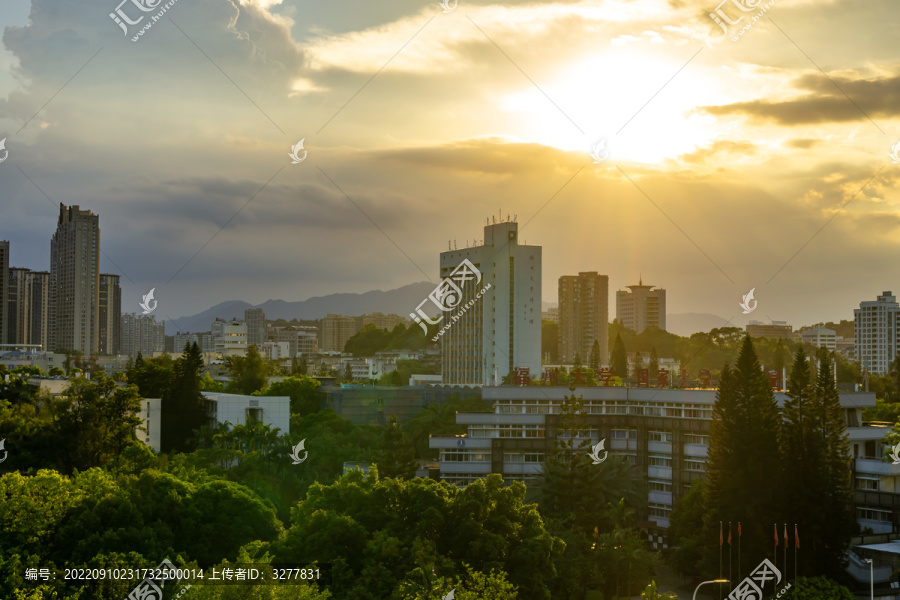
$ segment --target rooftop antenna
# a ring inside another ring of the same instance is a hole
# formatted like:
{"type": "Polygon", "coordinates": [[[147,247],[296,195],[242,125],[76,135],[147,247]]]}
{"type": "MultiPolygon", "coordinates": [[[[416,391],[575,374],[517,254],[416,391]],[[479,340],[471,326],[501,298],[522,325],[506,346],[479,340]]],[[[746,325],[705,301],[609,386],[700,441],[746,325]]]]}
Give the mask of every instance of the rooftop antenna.
{"type": "Polygon", "coordinates": [[[451,249],[451,242],[448,238],[448,251],[452,250],[451,249]]]}
{"type": "Polygon", "coordinates": [[[457,247],[457,243],[455,238],[453,241],[454,246],[454,250],[455,250],[459,249],[457,247]]]}

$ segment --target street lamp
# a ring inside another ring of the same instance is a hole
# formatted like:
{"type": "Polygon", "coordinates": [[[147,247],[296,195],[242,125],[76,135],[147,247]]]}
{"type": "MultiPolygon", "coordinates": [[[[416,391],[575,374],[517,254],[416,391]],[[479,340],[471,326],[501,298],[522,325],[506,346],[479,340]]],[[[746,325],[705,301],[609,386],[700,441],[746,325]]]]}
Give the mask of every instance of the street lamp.
{"type": "Polygon", "coordinates": [[[873,559],[864,559],[862,560],[870,565],[870,600],[874,600],[874,575],[873,570],[874,568],[873,559]]]}
{"type": "Polygon", "coordinates": [[[730,580],[724,579],[715,579],[717,580],[705,581],[700,583],[694,591],[693,600],[696,600],[697,590],[698,592],[699,588],[706,584],[723,583],[730,583],[730,580]]]}

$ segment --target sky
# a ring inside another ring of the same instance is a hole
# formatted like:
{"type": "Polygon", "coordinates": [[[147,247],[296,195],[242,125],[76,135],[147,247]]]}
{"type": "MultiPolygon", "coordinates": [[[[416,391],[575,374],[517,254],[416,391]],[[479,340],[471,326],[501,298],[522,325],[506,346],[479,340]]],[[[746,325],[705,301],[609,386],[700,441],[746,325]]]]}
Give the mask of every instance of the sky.
{"type": "Polygon", "coordinates": [[[751,318],[804,324],[850,318],[859,302],[900,287],[900,167],[890,155],[900,138],[900,28],[896,0],[728,0],[717,7],[712,1],[644,0],[507,2],[382,0],[175,0],[155,22],[151,21],[168,3],[159,0],[4,0],[0,5],[0,136],[9,154],[0,165],[0,239],[11,240],[11,266],[45,270],[60,203],[79,205],[101,215],[101,270],[122,275],[123,311],[133,311],[151,287],[164,315],[191,315],[226,300],[300,300],[332,293],[386,290],[421,281],[438,282],[439,252],[480,241],[486,218],[516,216],[522,242],[543,246],[543,301],[555,302],[558,276],[593,270],[610,276],[611,319],[615,291],[638,281],[667,288],[668,313],[714,313],[741,326],[751,318]],[[739,303],[753,288],[758,310],[744,316],[739,303]],[[109,16],[117,10],[135,25],[120,26],[109,16]],[[735,25],[718,25],[709,15],[717,10],[735,25]]]}

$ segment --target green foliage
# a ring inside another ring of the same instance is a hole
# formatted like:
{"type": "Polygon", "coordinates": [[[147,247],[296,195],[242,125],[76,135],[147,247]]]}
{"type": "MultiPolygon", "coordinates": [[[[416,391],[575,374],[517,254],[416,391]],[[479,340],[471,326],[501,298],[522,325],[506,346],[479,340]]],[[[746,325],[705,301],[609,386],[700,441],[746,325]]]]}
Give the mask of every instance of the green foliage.
{"type": "Polygon", "coordinates": [[[193,436],[193,432],[207,423],[208,419],[203,408],[202,400],[200,371],[204,363],[199,346],[195,343],[185,345],[184,353],[174,364],[169,384],[163,391],[161,400],[160,445],[162,452],[185,451],[188,446],[188,440],[193,436]]]}
{"type": "Polygon", "coordinates": [[[525,487],[518,482],[506,487],[498,474],[475,482],[461,490],[449,484],[426,479],[403,480],[378,478],[377,471],[365,476],[357,470],[344,475],[333,485],[313,485],[308,491],[306,501],[297,505],[292,514],[292,525],[282,540],[273,545],[273,562],[307,562],[315,559],[335,565],[333,591],[337,597],[364,600],[378,600],[389,597],[400,584],[413,578],[417,569],[449,578],[465,574],[464,560],[484,574],[494,570],[507,572],[510,583],[518,587],[523,598],[549,599],[544,585],[554,574],[553,560],[562,549],[559,541],[547,533],[535,507],[524,502],[525,487]]]}
{"type": "Polygon", "coordinates": [[[139,354],[132,367],[126,371],[127,381],[132,384],[136,385],[142,397],[147,398],[162,398],[164,391],[169,385],[174,372],[174,360],[167,354],[163,356],[146,360],[139,354]]]}
{"type": "Polygon", "coordinates": [[[255,344],[248,346],[246,356],[229,356],[225,358],[225,364],[230,373],[232,380],[226,387],[226,392],[249,395],[265,387],[269,370],[265,360],[261,356],[255,344]]]}
{"type": "Polygon", "coordinates": [[[671,552],[673,566],[682,574],[696,576],[700,574],[699,566],[703,555],[703,549],[707,546],[703,537],[703,527],[704,505],[703,500],[705,483],[703,479],[697,479],[692,484],[688,492],[680,497],[674,504],[671,514],[669,524],[670,545],[675,547],[671,552]]]}
{"type": "Polygon", "coordinates": [[[670,592],[657,592],[657,585],[655,581],[651,581],[647,586],[645,590],[641,592],[641,600],[678,600],[677,594],[670,592]]]}
{"type": "Polygon", "coordinates": [[[881,398],[877,398],[875,407],[868,407],[863,411],[863,421],[878,421],[892,423],[897,423],[900,418],[900,402],[889,402],[881,398]]]}
{"type": "Polygon", "coordinates": [[[320,382],[306,375],[296,375],[278,382],[274,382],[264,389],[253,394],[261,396],[288,396],[291,400],[290,414],[304,416],[318,411],[320,402],[320,382]]]}
{"type": "Polygon", "coordinates": [[[434,369],[429,365],[421,361],[413,359],[398,359],[396,365],[396,369],[390,373],[383,375],[378,383],[385,385],[407,385],[412,374],[434,374],[434,369]]]}
{"type": "Polygon", "coordinates": [[[710,542],[719,536],[720,522],[752,524],[744,527],[742,542],[746,556],[764,556],[771,545],[771,530],[759,524],[781,522],[780,488],[781,453],[780,449],[781,415],[770,385],[761,369],[750,337],[746,336],[734,370],[726,365],[722,372],[719,388],[713,410],[704,502],[706,508],[703,538],[707,543],[706,570],[711,573],[717,564],[718,548],[710,542]]]}
{"type": "Polygon", "coordinates": [[[456,424],[456,412],[491,412],[491,404],[480,397],[474,397],[459,398],[454,396],[448,399],[442,404],[436,403],[427,405],[407,422],[404,427],[406,433],[415,449],[415,457],[437,459],[440,450],[429,448],[429,435],[459,435],[467,433],[467,426],[456,424]]]}
{"type": "Polygon", "coordinates": [[[552,364],[558,364],[558,339],[559,325],[556,321],[542,320],[541,325],[541,354],[542,362],[552,364]]]}
{"type": "MultiPolygon", "coordinates": [[[[611,368],[616,376],[625,379],[628,375],[627,350],[621,336],[617,334],[611,350],[610,358],[611,368]]],[[[614,329],[611,325],[610,332],[614,329]]]]}
{"type": "Polygon", "coordinates": [[[384,477],[397,478],[409,478],[414,476],[417,466],[414,447],[397,422],[396,417],[392,415],[384,428],[379,446],[375,459],[379,471],[384,477]]]}
{"type": "Polygon", "coordinates": [[[854,600],[855,596],[845,587],[826,577],[799,577],[790,583],[791,587],[779,600],[854,600]]]}
{"type": "Polygon", "coordinates": [[[392,331],[381,329],[371,323],[365,326],[347,341],[343,352],[351,352],[355,358],[372,356],[377,352],[388,350],[403,349],[418,350],[424,348],[429,339],[423,336],[421,328],[416,324],[411,324],[408,328],[399,323],[392,331]]]}

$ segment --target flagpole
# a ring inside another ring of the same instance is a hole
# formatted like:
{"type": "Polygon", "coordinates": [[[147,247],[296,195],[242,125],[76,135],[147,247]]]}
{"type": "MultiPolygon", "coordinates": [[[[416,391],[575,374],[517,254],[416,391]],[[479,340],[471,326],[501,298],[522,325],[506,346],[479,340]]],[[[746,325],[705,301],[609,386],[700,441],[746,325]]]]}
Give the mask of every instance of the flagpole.
{"type": "Polygon", "coordinates": [[[742,531],[741,524],[742,523],[738,522],[738,537],[739,541],[738,548],[738,580],[741,581],[741,543],[742,531]]]}
{"type": "MultiPolygon", "coordinates": [[[[722,579],[722,556],[723,534],[723,523],[724,522],[720,521],[720,557],[719,555],[720,561],[720,566],[719,579],[722,579]]],[[[722,591],[721,582],[719,585],[719,596],[721,599],[722,591]]]]}
{"type": "Polygon", "coordinates": [[[733,581],[732,576],[732,547],[733,549],[732,542],[732,524],[733,523],[729,522],[729,535],[728,539],[729,547],[729,578],[728,576],[729,581],[733,581]]]}
{"type": "Polygon", "coordinates": [[[795,568],[795,583],[797,578],[797,552],[799,545],[798,531],[798,527],[795,522],[795,546],[794,550],[795,568]]]}
{"type": "Polygon", "coordinates": [[[784,555],[784,570],[785,574],[787,573],[786,564],[786,558],[788,541],[788,537],[786,523],[784,525],[784,536],[785,540],[784,555]]]}
{"type": "MultiPolygon", "coordinates": [[[[774,530],[774,536],[773,559],[773,564],[777,564],[777,552],[778,540],[777,527],[777,523],[773,524],[774,530]]],[[[773,593],[775,590],[776,585],[773,578],[773,593]]]]}

